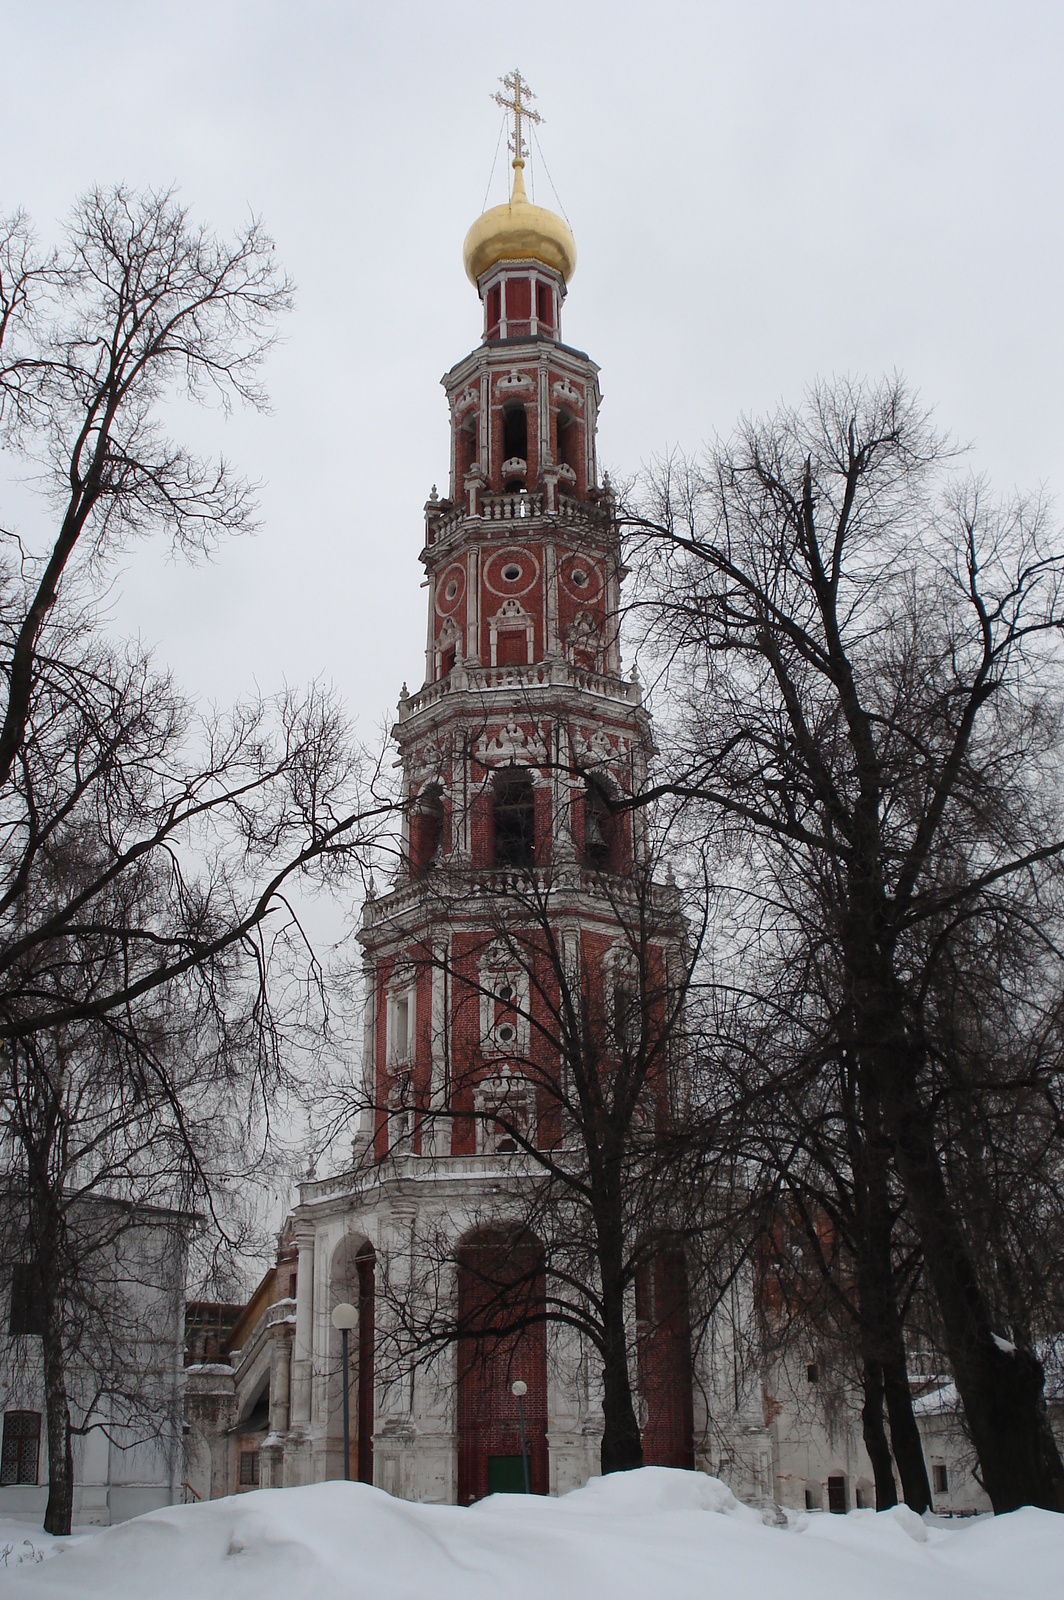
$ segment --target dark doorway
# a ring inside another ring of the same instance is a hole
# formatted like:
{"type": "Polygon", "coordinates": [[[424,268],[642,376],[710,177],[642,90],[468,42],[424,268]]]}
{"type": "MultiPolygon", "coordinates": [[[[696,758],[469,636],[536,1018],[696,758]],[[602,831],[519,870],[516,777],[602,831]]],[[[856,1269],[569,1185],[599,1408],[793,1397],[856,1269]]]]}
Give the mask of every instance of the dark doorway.
{"type": "Polygon", "coordinates": [[[829,1512],[837,1514],[845,1514],[847,1510],[847,1495],[846,1480],[844,1476],[829,1476],[827,1481],[828,1495],[828,1506],[829,1512]]]}
{"type": "Polygon", "coordinates": [[[493,1456],[488,1457],[488,1493],[525,1493],[524,1466],[523,1458],[520,1454],[493,1456]]]}
{"type": "Polygon", "coordinates": [[[367,1241],[359,1250],[356,1257],[358,1281],[358,1312],[357,1453],[357,1477],[359,1482],[373,1484],[373,1434],[375,1421],[374,1388],[375,1302],[375,1251],[367,1241]]]}
{"type": "Polygon", "coordinates": [[[466,1505],[493,1492],[524,1492],[519,1406],[511,1387],[518,1378],[528,1386],[523,1400],[531,1492],[548,1494],[546,1333],[544,1324],[545,1284],[542,1249],[529,1235],[484,1231],[461,1247],[458,1253],[458,1503],[466,1505]]]}
{"type": "Polygon", "coordinates": [[[693,1379],[687,1272],[682,1251],[666,1251],[638,1269],[635,1284],[638,1383],[646,1404],[647,1420],[643,1433],[644,1464],[694,1470],[693,1379]]]}

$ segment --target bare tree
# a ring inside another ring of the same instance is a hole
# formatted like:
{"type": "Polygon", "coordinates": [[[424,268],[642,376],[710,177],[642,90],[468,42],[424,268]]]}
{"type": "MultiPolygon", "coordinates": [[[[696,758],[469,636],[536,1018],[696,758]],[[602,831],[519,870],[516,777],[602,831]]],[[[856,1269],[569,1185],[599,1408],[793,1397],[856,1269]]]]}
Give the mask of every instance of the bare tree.
{"type": "Polygon", "coordinates": [[[788,876],[808,886],[821,907],[817,936],[838,962],[844,1004],[861,1106],[879,1111],[917,1235],[988,1493],[998,1511],[1026,1502],[1059,1508],[1064,1476],[1045,1412],[1042,1363],[1021,1330],[1002,1331],[978,1269],[962,1206],[950,1190],[933,1098],[926,986],[942,930],[960,917],[975,931],[1024,875],[1054,883],[1064,836],[1059,810],[1059,669],[1062,561],[1051,549],[1044,511],[1027,503],[993,506],[980,486],[949,479],[947,451],[899,382],[866,391],[842,384],[815,390],[804,409],[746,426],[698,467],[668,462],[651,479],[629,522],[649,561],[651,625],[678,701],[672,792],[685,794],[774,884],[788,876]]]}
{"type": "Polygon", "coordinates": [[[119,187],[93,190],[76,205],[61,249],[41,256],[24,214],[0,221],[0,437],[5,446],[39,465],[57,516],[32,582],[7,587],[4,668],[7,696],[0,736],[0,785],[10,780],[30,710],[37,640],[74,554],[106,563],[133,537],[160,529],[188,553],[206,551],[222,536],[251,526],[252,488],[222,461],[208,462],[166,438],[158,413],[172,393],[229,406],[235,398],[263,409],[267,401],[258,376],[278,315],[290,306],[291,287],[274,262],[273,242],[254,221],[230,244],[221,243],[166,192],[139,195],[119,187]]]}
{"type": "MultiPolygon", "coordinates": [[[[62,251],[40,258],[21,218],[0,233],[0,424],[6,446],[38,464],[58,520],[31,556],[10,536],[0,566],[0,659],[7,695],[0,738],[0,1107],[8,1192],[19,1197],[23,1248],[29,1252],[43,1318],[51,1482],[47,1527],[69,1531],[71,1487],[68,1363],[75,1352],[63,1316],[90,1303],[92,1264],[105,1256],[123,1206],[211,1209],[225,1142],[235,1162],[250,1129],[267,1138],[271,1111],[289,1080],[286,1051],[324,1033],[330,1004],[321,966],[299,916],[303,896],[359,882],[377,819],[388,807],[373,797],[374,770],[353,741],[337,697],[319,687],[244,702],[228,713],[199,716],[141,650],[108,641],[96,605],[99,577],[130,538],[160,528],[191,553],[251,524],[251,489],[224,464],[203,462],[164,437],[159,410],[172,393],[265,404],[257,372],[290,292],[258,223],[224,247],[165,195],[136,196],[119,189],[92,193],[77,207],[62,251]]],[[[85,1318],[77,1359],[105,1347],[103,1312],[85,1318]]]]}

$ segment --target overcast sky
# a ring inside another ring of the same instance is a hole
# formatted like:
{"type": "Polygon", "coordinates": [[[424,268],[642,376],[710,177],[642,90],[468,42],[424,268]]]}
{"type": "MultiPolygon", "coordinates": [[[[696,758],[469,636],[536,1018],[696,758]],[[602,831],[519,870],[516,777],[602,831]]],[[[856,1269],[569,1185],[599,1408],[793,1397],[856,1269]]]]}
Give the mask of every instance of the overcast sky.
{"type": "MultiPolygon", "coordinates": [[[[691,448],[832,373],[873,376],[900,368],[1001,489],[1064,485],[1064,342],[1061,311],[1064,6],[1057,4],[731,3],[333,3],[4,2],[0,209],[24,204],[49,239],[77,193],[91,183],[176,184],[197,215],[228,231],[253,210],[266,220],[299,293],[268,374],[274,415],[194,420],[192,442],[221,448],[263,485],[261,534],[229,545],[212,565],[191,570],[142,545],[122,573],[115,624],[152,642],[188,688],[223,704],[247,688],[325,677],[342,687],[366,737],[423,672],[422,503],[447,472],[447,415],[438,377],[479,339],[479,304],[460,264],[464,232],[481,209],[498,137],[497,77],[517,63],[538,95],[542,150],[575,233],[580,258],[565,310],[565,337],[602,364],[602,460],[621,474],[674,443],[691,448]]],[[[34,543],[33,511],[19,498],[20,531],[34,543]]],[[[541,166],[535,197],[554,204],[541,166]]],[[[501,158],[491,199],[504,197],[501,158]]]]}

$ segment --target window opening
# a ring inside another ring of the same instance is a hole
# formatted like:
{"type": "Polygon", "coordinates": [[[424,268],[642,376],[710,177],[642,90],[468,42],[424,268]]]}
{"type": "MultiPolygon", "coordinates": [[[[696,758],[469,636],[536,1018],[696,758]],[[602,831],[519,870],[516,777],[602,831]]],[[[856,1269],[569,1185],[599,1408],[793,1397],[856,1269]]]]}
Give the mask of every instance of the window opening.
{"type": "MultiPolygon", "coordinates": [[[[437,862],[442,844],[444,821],[444,810],[442,794],[438,786],[432,785],[422,793],[411,821],[411,863],[415,873],[422,873],[431,869],[437,862]]],[[[444,654],[441,664],[441,671],[444,676],[453,669],[455,652],[453,646],[444,654]]]]}
{"type": "Polygon", "coordinates": [[[461,489],[465,478],[471,472],[477,463],[478,447],[478,418],[474,415],[471,419],[462,425],[458,432],[457,438],[456,461],[458,488],[461,489]]]}
{"type": "Polygon", "coordinates": [[[241,1486],[251,1487],[258,1486],[260,1481],[260,1455],[258,1450],[253,1451],[241,1451],[239,1465],[239,1482],[241,1486]]]}
{"type": "Polygon", "coordinates": [[[568,411],[562,410],[558,414],[557,424],[558,454],[559,463],[568,470],[574,480],[579,476],[579,459],[581,444],[580,425],[576,418],[568,411]]]}
{"type": "Polygon", "coordinates": [[[36,1485],[38,1481],[40,1427],[41,1418],[39,1413],[27,1411],[9,1411],[4,1414],[3,1425],[2,1452],[0,1459],[0,1486],[36,1485]]]}
{"type": "Polygon", "coordinates": [[[533,784],[529,773],[523,768],[510,767],[497,772],[493,786],[494,851],[495,866],[530,870],[534,864],[535,833],[533,784]]]}
{"type": "Polygon", "coordinates": [[[501,286],[495,285],[489,290],[487,298],[487,330],[489,334],[497,333],[501,317],[501,286]]]}
{"type": "Polygon", "coordinates": [[[602,785],[590,778],[586,783],[585,804],[585,850],[586,864],[594,870],[606,871],[611,869],[615,831],[615,822],[606,793],[602,785]]]}
{"type": "Polygon", "coordinates": [[[818,1382],[818,1368],[816,1362],[809,1362],[806,1367],[807,1382],[814,1385],[818,1382]]]}
{"type": "Polygon", "coordinates": [[[12,1266],[9,1331],[13,1335],[42,1335],[44,1330],[44,1307],[39,1272],[35,1263],[17,1263],[12,1266]]]}
{"type": "Polygon", "coordinates": [[[537,318],[540,333],[553,331],[553,294],[549,285],[537,281],[536,290],[537,318]]]}
{"type": "Polygon", "coordinates": [[[938,1495],[948,1494],[949,1488],[947,1465],[941,1463],[937,1463],[932,1466],[933,1492],[938,1495]]]}
{"type": "Polygon", "coordinates": [[[527,460],[527,413],[525,407],[519,404],[511,404],[506,407],[503,414],[503,461],[527,460]]]}

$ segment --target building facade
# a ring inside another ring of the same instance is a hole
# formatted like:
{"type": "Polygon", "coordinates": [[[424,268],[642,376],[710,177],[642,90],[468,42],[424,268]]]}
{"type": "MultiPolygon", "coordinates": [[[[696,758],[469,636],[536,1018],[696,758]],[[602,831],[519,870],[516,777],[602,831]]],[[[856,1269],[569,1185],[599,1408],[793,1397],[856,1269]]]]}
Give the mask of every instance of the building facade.
{"type": "MultiPolygon", "coordinates": [[[[196,1220],[187,1214],[150,1207],[131,1207],[100,1198],[84,1202],[81,1213],[91,1213],[85,1234],[109,1241],[92,1252],[92,1267],[67,1315],[80,1332],[69,1359],[67,1380],[73,1437],[74,1486],[73,1524],[105,1526],[185,1499],[182,1351],[185,1328],[184,1292],[188,1236],[196,1220]]],[[[0,1348],[0,1516],[42,1520],[49,1494],[40,1308],[27,1262],[4,1262],[0,1348]]]]}

